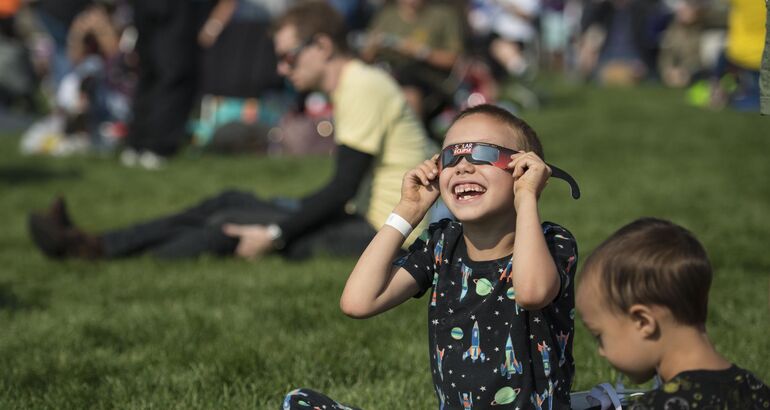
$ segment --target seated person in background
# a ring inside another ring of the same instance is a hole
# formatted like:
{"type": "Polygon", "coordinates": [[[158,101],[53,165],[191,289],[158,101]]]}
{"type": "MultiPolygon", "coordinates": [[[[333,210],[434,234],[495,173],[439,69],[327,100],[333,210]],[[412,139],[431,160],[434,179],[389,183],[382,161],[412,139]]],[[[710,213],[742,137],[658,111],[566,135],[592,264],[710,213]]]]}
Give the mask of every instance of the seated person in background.
{"type": "Polygon", "coordinates": [[[630,403],[631,410],[715,408],[730,410],[752,410],[767,409],[770,405],[770,389],[752,374],[731,363],[716,351],[706,332],[706,320],[708,308],[708,294],[712,278],[712,269],[705,250],[689,231],[668,221],[650,218],[643,218],[626,225],[603,242],[589,257],[581,271],[576,300],[578,311],[585,325],[598,341],[599,354],[636,383],[646,382],[656,374],[664,381],[662,388],[645,394],[630,403]]]}
{"type": "Polygon", "coordinates": [[[446,90],[443,84],[463,50],[462,37],[462,26],[455,10],[447,4],[435,4],[429,0],[398,0],[386,5],[375,17],[370,26],[361,56],[366,61],[385,64],[401,86],[409,104],[418,116],[424,119],[434,113],[424,111],[440,108],[438,103],[424,106],[425,97],[437,98],[441,102],[451,97],[452,90],[446,90]]]}
{"type": "Polygon", "coordinates": [[[701,44],[702,25],[700,19],[701,9],[699,0],[681,0],[675,3],[673,19],[664,32],[661,44],[658,65],[659,74],[664,84],[670,87],[680,88],[689,85],[694,76],[702,70],[700,51],[701,44]]]}
{"type": "Polygon", "coordinates": [[[131,115],[131,98],[135,85],[134,79],[136,68],[133,45],[126,45],[126,39],[121,48],[121,37],[130,24],[125,17],[127,9],[101,3],[96,3],[89,6],[75,17],[68,33],[67,51],[73,69],[62,78],[56,97],[57,109],[67,117],[68,126],[66,132],[85,132],[91,135],[91,144],[108,148],[114,146],[119,138],[123,137],[122,124],[128,121],[131,115]]]}
{"type": "Polygon", "coordinates": [[[541,0],[473,0],[471,4],[471,11],[469,15],[469,23],[476,33],[483,38],[483,47],[487,49],[490,56],[498,78],[503,74],[519,77],[523,75],[532,64],[538,64],[526,55],[526,49],[536,39],[537,33],[535,23],[539,16],[542,7],[541,0]]]}
{"type": "Polygon", "coordinates": [[[346,41],[346,31],[341,17],[323,1],[304,2],[288,11],[277,21],[274,38],[279,72],[290,80],[299,91],[318,90],[330,95],[334,105],[335,139],[337,146],[334,177],[326,186],[299,201],[294,207],[281,206],[246,192],[228,191],[208,199],[184,211],[122,229],[94,235],[87,234],[73,225],[62,202],[58,201],[46,212],[33,214],[29,221],[31,235],[38,247],[49,257],[113,258],[143,253],[168,258],[192,257],[205,253],[240,256],[249,258],[277,250],[290,257],[305,257],[321,252],[338,255],[355,255],[361,252],[398,202],[402,175],[425,159],[433,149],[395,82],[384,72],[366,65],[350,56],[346,41]],[[349,213],[348,202],[354,199],[355,213],[349,213]],[[244,223],[257,225],[233,225],[228,223],[244,223]]]}
{"type": "Polygon", "coordinates": [[[577,61],[579,73],[586,78],[596,77],[602,84],[613,85],[631,85],[637,83],[646,77],[654,66],[658,45],[650,38],[652,19],[660,6],[658,1],[644,0],[608,0],[590,3],[586,8],[583,17],[583,33],[579,40],[577,61]]]}
{"type": "MultiPolygon", "coordinates": [[[[526,122],[495,106],[479,105],[460,114],[447,132],[442,153],[404,175],[401,199],[388,220],[363,253],[348,279],[340,303],[342,311],[354,318],[365,318],[380,314],[428,291],[428,337],[433,384],[441,409],[503,408],[568,410],[574,369],[572,354],[574,301],[573,282],[577,259],[577,245],[571,233],[555,223],[541,221],[538,209],[538,199],[552,171],[543,160],[542,146],[535,132],[526,122]],[[412,227],[418,225],[439,194],[459,222],[446,219],[431,225],[410,248],[409,254],[393,262],[412,227]]],[[[289,393],[284,402],[284,409],[301,409],[303,404],[335,409],[336,402],[311,390],[300,389],[289,393]]]]}
{"type": "Polygon", "coordinates": [[[765,44],[765,8],[761,3],[750,0],[730,0],[726,46],[724,56],[717,65],[712,82],[712,94],[711,107],[716,108],[722,108],[726,106],[741,111],[750,111],[757,112],[760,108],[760,89],[759,84],[762,55],[765,44]],[[726,76],[732,77],[732,81],[721,81],[726,76]]]}

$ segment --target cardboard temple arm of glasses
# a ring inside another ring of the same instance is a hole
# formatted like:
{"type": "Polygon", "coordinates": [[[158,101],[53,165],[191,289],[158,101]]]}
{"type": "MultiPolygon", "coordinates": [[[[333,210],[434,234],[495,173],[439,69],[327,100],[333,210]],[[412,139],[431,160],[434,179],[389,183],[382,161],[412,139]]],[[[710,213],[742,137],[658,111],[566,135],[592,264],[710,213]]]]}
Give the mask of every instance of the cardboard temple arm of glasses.
{"type": "Polygon", "coordinates": [[[557,178],[561,179],[565,181],[569,184],[571,192],[571,196],[575,199],[579,199],[581,194],[580,189],[575,179],[565,171],[549,163],[545,163],[551,168],[551,176],[557,178]]]}

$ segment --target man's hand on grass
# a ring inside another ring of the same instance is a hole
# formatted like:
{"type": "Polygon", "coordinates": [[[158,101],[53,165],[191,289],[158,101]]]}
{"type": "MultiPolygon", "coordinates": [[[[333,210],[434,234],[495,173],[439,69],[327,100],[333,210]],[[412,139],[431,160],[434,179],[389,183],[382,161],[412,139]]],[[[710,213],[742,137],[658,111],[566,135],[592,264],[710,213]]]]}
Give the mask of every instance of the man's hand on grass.
{"type": "Polygon", "coordinates": [[[240,239],[234,254],[239,257],[247,259],[255,259],[273,250],[274,248],[272,240],[266,225],[247,225],[225,224],[223,227],[223,231],[226,235],[240,239]]]}

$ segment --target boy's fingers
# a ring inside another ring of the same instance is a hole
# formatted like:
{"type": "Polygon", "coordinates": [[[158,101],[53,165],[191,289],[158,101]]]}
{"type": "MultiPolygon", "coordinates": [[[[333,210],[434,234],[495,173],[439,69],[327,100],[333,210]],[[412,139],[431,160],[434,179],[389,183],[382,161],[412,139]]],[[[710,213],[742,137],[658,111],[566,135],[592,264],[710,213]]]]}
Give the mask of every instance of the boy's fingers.
{"type": "Polygon", "coordinates": [[[415,170],[417,176],[424,186],[425,185],[429,185],[430,181],[427,175],[423,169],[419,168],[415,170]]]}
{"type": "Polygon", "coordinates": [[[427,163],[425,163],[420,166],[420,168],[426,175],[429,179],[433,179],[437,176],[437,171],[434,166],[431,165],[427,163]]]}
{"type": "Polygon", "coordinates": [[[515,164],[523,158],[526,153],[522,152],[518,152],[520,153],[513,154],[510,156],[511,160],[508,165],[509,168],[514,168],[515,164]]]}
{"type": "Polygon", "coordinates": [[[512,177],[517,178],[523,175],[526,170],[527,165],[526,161],[522,158],[518,158],[512,162],[512,166],[511,166],[513,170],[512,175],[512,177]]]}

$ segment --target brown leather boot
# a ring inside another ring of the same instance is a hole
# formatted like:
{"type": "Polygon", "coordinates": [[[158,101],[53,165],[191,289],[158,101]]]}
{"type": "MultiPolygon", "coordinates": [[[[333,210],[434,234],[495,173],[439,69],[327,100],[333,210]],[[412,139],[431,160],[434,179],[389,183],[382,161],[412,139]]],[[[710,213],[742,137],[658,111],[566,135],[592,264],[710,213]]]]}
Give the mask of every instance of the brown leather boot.
{"type": "Polygon", "coordinates": [[[72,227],[73,225],[72,221],[69,215],[67,210],[67,206],[65,200],[62,196],[57,196],[51,205],[48,209],[47,214],[49,215],[62,226],[68,227],[72,227]]]}
{"type": "Polygon", "coordinates": [[[101,239],[97,236],[87,234],[73,225],[66,211],[66,206],[62,198],[58,198],[47,211],[30,214],[28,221],[28,228],[32,239],[36,246],[47,256],[54,259],[74,258],[95,259],[103,256],[103,250],[101,239]]]}

